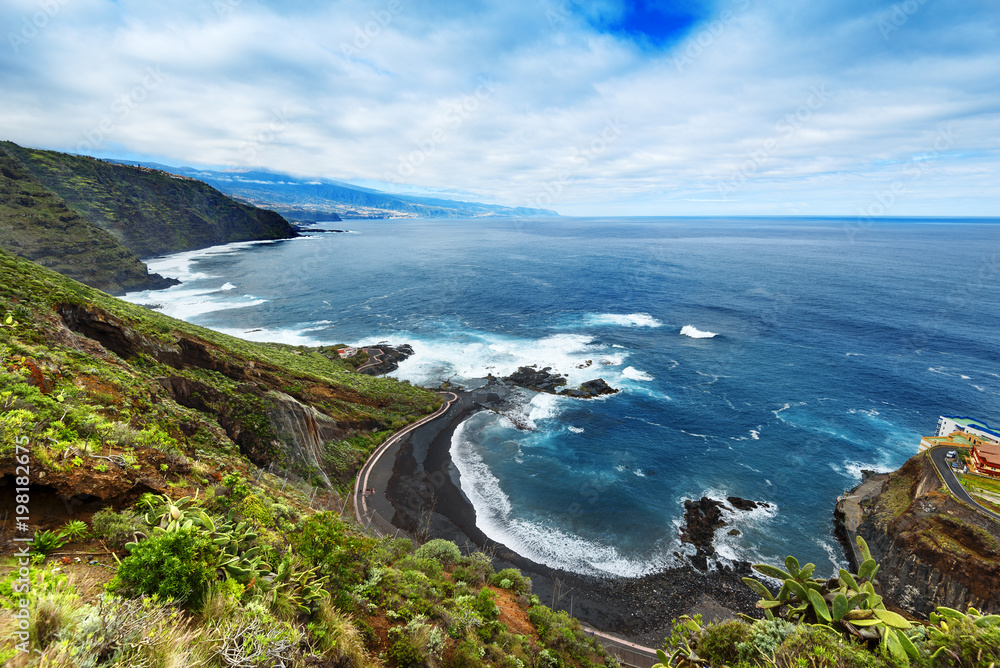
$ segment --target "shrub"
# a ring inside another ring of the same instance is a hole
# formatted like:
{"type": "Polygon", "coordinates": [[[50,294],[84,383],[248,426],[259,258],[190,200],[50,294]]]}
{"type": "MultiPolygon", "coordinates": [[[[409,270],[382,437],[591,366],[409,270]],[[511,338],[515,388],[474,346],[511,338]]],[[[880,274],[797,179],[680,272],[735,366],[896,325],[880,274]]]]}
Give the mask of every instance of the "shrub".
{"type": "Polygon", "coordinates": [[[841,638],[839,634],[830,629],[817,626],[801,625],[785,641],[775,654],[773,661],[777,666],[790,666],[807,665],[811,668],[890,668],[894,665],[852,641],[841,638]]]}
{"type": "Polygon", "coordinates": [[[210,583],[216,579],[215,566],[218,549],[207,535],[188,531],[161,533],[136,545],[129,556],[122,560],[116,576],[108,586],[112,591],[135,595],[155,595],[162,599],[176,599],[196,608],[201,606],[210,583]]]}
{"type": "Polygon", "coordinates": [[[418,571],[426,575],[431,578],[437,578],[441,576],[443,572],[443,568],[440,562],[434,559],[428,558],[419,558],[414,554],[398,561],[395,566],[398,569],[404,571],[418,571]]]}
{"type": "Polygon", "coordinates": [[[741,656],[737,645],[746,641],[750,635],[750,627],[742,622],[733,620],[706,627],[697,645],[699,655],[714,664],[728,664],[735,663],[741,656]]]}
{"type": "Polygon", "coordinates": [[[312,620],[308,625],[308,629],[316,639],[320,648],[328,658],[342,660],[346,658],[348,665],[359,667],[373,665],[365,648],[364,638],[349,616],[342,613],[332,606],[328,601],[324,601],[318,608],[312,620]]]}
{"type": "Polygon", "coordinates": [[[423,545],[415,551],[414,556],[421,558],[428,558],[436,560],[446,567],[451,566],[461,559],[461,553],[459,549],[453,542],[443,539],[433,539],[423,545]]]}
{"type": "Polygon", "coordinates": [[[490,576],[490,582],[492,585],[511,590],[518,594],[526,594],[530,592],[531,584],[530,579],[524,578],[518,570],[513,568],[507,568],[490,576]],[[503,584],[505,580],[509,583],[507,585],[503,584]]]}
{"type": "Polygon", "coordinates": [[[137,513],[130,511],[115,512],[109,507],[96,512],[92,519],[92,532],[95,537],[105,541],[108,546],[113,549],[122,549],[127,542],[133,540],[134,534],[143,525],[141,517],[137,513]]]}

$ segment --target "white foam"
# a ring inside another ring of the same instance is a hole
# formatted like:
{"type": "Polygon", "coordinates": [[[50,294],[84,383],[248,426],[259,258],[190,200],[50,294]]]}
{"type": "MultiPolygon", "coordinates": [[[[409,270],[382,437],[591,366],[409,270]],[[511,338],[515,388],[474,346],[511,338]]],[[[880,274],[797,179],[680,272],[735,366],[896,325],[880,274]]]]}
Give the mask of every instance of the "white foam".
{"type": "Polygon", "coordinates": [[[667,563],[643,562],[623,556],[614,545],[591,541],[566,532],[544,520],[527,520],[516,515],[508,495],[502,489],[499,482],[486,465],[465,433],[474,426],[477,416],[473,416],[458,426],[453,435],[451,452],[453,461],[460,474],[462,489],[475,509],[477,526],[490,538],[527,558],[552,567],[592,575],[613,575],[636,577],[662,569],[667,563]]]}
{"type": "Polygon", "coordinates": [[[641,381],[650,381],[654,380],[654,377],[647,373],[629,366],[621,371],[621,375],[632,380],[641,381]]]}
{"type": "Polygon", "coordinates": [[[718,335],[716,333],[699,330],[691,325],[686,325],[680,330],[680,334],[693,338],[712,338],[718,335]]]}
{"type": "Polygon", "coordinates": [[[532,339],[481,331],[462,331],[450,336],[443,334],[439,338],[427,339],[405,332],[398,332],[382,338],[406,341],[412,345],[415,353],[401,364],[392,377],[409,380],[416,384],[435,384],[446,378],[459,383],[484,377],[488,372],[500,377],[512,374],[521,366],[550,367],[553,372],[566,374],[568,387],[576,387],[600,374],[600,368],[586,367],[586,362],[606,358],[604,345],[596,344],[589,335],[562,333],[538,339],[532,339]]]}
{"type": "Polygon", "coordinates": [[[573,426],[569,426],[568,429],[571,432],[575,434],[580,434],[585,432],[585,430],[586,429],[573,426]]]}
{"type": "Polygon", "coordinates": [[[219,288],[220,291],[228,291],[233,290],[237,287],[232,283],[227,281],[224,285],[219,288]]]}
{"type": "Polygon", "coordinates": [[[608,313],[592,313],[585,316],[586,323],[592,325],[604,325],[628,327],[646,327],[655,328],[663,326],[663,323],[647,313],[618,314],[608,313]]]}
{"type": "Polygon", "coordinates": [[[879,473],[886,473],[892,471],[896,468],[887,464],[862,462],[850,460],[846,460],[840,464],[832,463],[828,464],[834,471],[852,480],[861,481],[862,477],[862,470],[870,470],[879,473]]]}
{"type": "Polygon", "coordinates": [[[214,328],[219,332],[249,341],[279,343],[295,346],[309,346],[330,345],[336,342],[327,338],[312,336],[304,332],[313,330],[303,330],[296,328],[259,328],[247,329],[225,328],[214,328]]]}
{"type": "Polygon", "coordinates": [[[759,440],[760,438],[760,434],[758,430],[751,430],[750,433],[752,440],[759,440]]]}

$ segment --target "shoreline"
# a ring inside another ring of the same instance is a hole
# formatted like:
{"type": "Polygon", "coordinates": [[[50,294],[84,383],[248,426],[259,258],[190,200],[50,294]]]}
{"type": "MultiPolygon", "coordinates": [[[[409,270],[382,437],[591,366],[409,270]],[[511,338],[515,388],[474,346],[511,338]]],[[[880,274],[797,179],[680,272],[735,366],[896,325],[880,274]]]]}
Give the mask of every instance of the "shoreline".
{"type": "Polygon", "coordinates": [[[649,647],[659,647],[672,628],[672,620],[683,614],[702,614],[705,621],[719,621],[736,617],[736,612],[760,617],[755,605],[758,598],[740,579],[751,574],[749,564],[738,564],[735,569],[700,572],[690,566],[666,570],[637,578],[588,576],[546,566],[533,561],[488,538],[476,525],[476,511],[461,489],[457,470],[451,459],[451,441],[456,428],[492,400],[487,390],[451,390],[459,397],[443,415],[412,430],[387,450],[371,472],[369,485],[376,490],[366,502],[387,521],[420,539],[441,538],[452,540],[467,552],[479,549],[493,556],[499,568],[516,567],[532,580],[532,592],[553,609],[572,610],[572,615],[600,630],[649,647]]]}

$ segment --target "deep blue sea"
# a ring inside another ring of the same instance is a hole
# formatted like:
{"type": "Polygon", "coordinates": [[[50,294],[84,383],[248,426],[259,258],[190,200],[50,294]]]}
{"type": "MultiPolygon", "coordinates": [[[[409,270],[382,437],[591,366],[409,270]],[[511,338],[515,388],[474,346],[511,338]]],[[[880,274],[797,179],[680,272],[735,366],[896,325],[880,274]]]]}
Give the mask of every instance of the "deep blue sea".
{"type": "Polygon", "coordinates": [[[159,304],[165,313],[246,338],[301,343],[411,343],[417,353],[393,375],[419,383],[464,382],[534,364],[568,374],[571,385],[601,376],[622,393],[593,401],[538,395],[523,409],[533,429],[519,431],[506,417],[481,412],[457,431],[451,452],[483,532],[532,560],[580,572],[635,575],[677,563],[683,499],[735,495],[771,504],[756,511],[725,513],[739,535],[717,532],[721,558],[776,561],[791,553],[827,571],[845,561],[831,530],[835,497],[859,482],[862,469],[892,470],[917,451],[920,436],[933,434],[939,414],[962,414],[1000,424],[1000,222],[893,221],[868,225],[853,219],[558,219],[349,221],[324,226],[350,227],[351,233],[325,233],[285,242],[236,244],[155,260],[150,267],[184,282],[166,291],[129,295],[134,302],[159,304]]]}

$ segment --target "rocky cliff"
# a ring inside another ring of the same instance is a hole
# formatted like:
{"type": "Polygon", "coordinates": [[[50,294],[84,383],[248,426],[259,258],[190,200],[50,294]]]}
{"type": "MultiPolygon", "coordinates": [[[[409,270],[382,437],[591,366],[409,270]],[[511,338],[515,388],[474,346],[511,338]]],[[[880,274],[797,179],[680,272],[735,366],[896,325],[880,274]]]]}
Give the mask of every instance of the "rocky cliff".
{"type": "Polygon", "coordinates": [[[1000,612],[1000,526],[954,499],[943,486],[930,459],[922,454],[912,458],[884,482],[881,490],[863,509],[865,516],[857,531],[868,543],[873,556],[881,565],[878,578],[884,596],[899,607],[918,615],[926,615],[941,605],[964,610],[968,605],[994,613],[1000,612]]]}
{"type": "Polygon", "coordinates": [[[0,155],[15,163],[52,194],[62,199],[72,211],[107,232],[136,255],[143,258],[239,241],[281,239],[298,236],[292,226],[278,214],[234,201],[214,188],[200,181],[134,165],[125,165],[50,151],[24,148],[10,142],[0,142],[0,155]]]}

